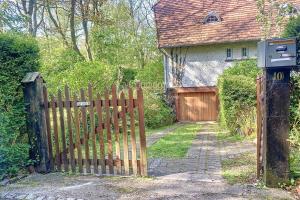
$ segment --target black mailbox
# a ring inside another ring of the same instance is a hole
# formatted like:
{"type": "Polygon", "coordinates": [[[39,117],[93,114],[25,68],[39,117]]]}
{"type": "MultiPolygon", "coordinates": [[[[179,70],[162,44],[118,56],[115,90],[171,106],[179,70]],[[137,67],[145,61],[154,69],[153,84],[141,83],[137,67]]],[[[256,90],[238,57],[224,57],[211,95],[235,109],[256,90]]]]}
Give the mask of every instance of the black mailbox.
{"type": "Polygon", "coordinates": [[[297,39],[292,38],[294,39],[271,39],[259,42],[258,45],[258,66],[264,68],[295,68],[299,67],[298,56],[297,39]]]}

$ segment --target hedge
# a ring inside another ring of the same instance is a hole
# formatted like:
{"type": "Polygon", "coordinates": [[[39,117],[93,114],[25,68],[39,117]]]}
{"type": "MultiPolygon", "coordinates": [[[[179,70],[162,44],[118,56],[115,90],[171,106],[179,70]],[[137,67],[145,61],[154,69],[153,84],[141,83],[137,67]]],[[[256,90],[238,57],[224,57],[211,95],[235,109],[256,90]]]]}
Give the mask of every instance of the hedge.
{"type": "Polygon", "coordinates": [[[22,78],[26,75],[27,72],[37,71],[39,66],[39,51],[38,46],[35,40],[27,36],[8,33],[1,33],[0,36],[0,181],[4,176],[5,174],[10,175],[14,175],[20,167],[24,166],[28,161],[28,142],[27,135],[25,131],[25,119],[23,93],[21,83],[22,78]]]}
{"type": "Polygon", "coordinates": [[[260,71],[256,66],[256,62],[253,60],[248,61],[243,61],[235,63],[234,66],[226,70],[220,77],[218,81],[218,86],[220,102],[220,110],[219,119],[223,127],[229,129],[232,133],[244,135],[248,135],[252,134],[255,130],[256,110],[256,78],[260,71]]]}

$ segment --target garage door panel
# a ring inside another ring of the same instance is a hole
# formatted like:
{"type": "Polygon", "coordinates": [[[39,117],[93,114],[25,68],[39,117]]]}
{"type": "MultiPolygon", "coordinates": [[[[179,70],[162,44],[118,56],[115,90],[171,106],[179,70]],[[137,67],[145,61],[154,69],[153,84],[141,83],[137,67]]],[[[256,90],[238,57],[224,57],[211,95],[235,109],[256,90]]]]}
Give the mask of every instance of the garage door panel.
{"type": "Polygon", "coordinates": [[[215,121],[217,118],[217,107],[216,94],[213,92],[206,92],[204,93],[185,93],[179,94],[179,107],[181,107],[177,110],[181,113],[179,113],[179,117],[181,121],[215,121]]]}

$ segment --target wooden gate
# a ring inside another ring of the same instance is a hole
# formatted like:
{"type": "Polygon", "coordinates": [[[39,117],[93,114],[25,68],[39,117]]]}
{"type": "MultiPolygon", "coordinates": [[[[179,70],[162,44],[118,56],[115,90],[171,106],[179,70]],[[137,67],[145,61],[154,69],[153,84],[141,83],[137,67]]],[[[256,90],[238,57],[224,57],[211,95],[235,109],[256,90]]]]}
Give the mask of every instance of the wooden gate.
{"type": "Polygon", "coordinates": [[[213,88],[205,87],[203,88],[193,88],[177,89],[177,102],[176,109],[177,117],[178,121],[216,121],[218,114],[218,101],[216,88],[212,87],[213,88]]]}
{"type": "Polygon", "coordinates": [[[101,174],[138,175],[147,176],[146,138],[145,134],[144,121],[143,94],[140,84],[137,84],[136,91],[128,87],[128,98],[125,97],[125,92],[117,92],[116,86],[112,86],[111,93],[107,89],[103,97],[94,93],[90,84],[87,91],[81,89],[79,98],[76,94],[71,95],[69,88],[66,86],[64,92],[59,90],[57,96],[52,95],[48,96],[47,88],[43,87],[45,113],[50,162],[50,167],[52,171],[58,171],[101,174]],[[138,94],[136,99],[134,93],[138,94]]]}
{"type": "Polygon", "coordinates": [[[257,78],[257,178],[260,178],[261,175],[263,170],[263,150],[264,152],[263,145],[264,147],[263,143],[264,135],[263,136],[264,128],[264,122],[265,122],[263,113],[264,113],[265,108],[264,101],[263,96],[264,98],[264,77],[263,75],[257,78]]]}

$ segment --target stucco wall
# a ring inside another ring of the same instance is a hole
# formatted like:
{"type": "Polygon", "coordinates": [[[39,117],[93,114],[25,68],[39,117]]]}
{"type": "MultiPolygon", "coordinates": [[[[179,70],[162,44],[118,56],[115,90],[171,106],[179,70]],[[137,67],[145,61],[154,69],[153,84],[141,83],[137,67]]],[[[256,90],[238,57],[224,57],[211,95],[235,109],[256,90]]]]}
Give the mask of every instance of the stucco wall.
{"type": "Polygon", "coordinates": [[[165,73],[165,80],[166,88],[178,87],[189,87],[212,86],[216,86],[218,77],[224,70],[232,65],[233,61],[228,61],[226,52],[227,48],[233,49],[233,60],[238,60],[242,59],[242,48],[247,48],[248,52],[249,58],[256,58],[257,51],[257,42],[245,42],[243,43],[234,43],[215,45],[199,46],[186,48],[186,47],[168,49],[164,49],[165,55],[164,61],[165,73]]]}

